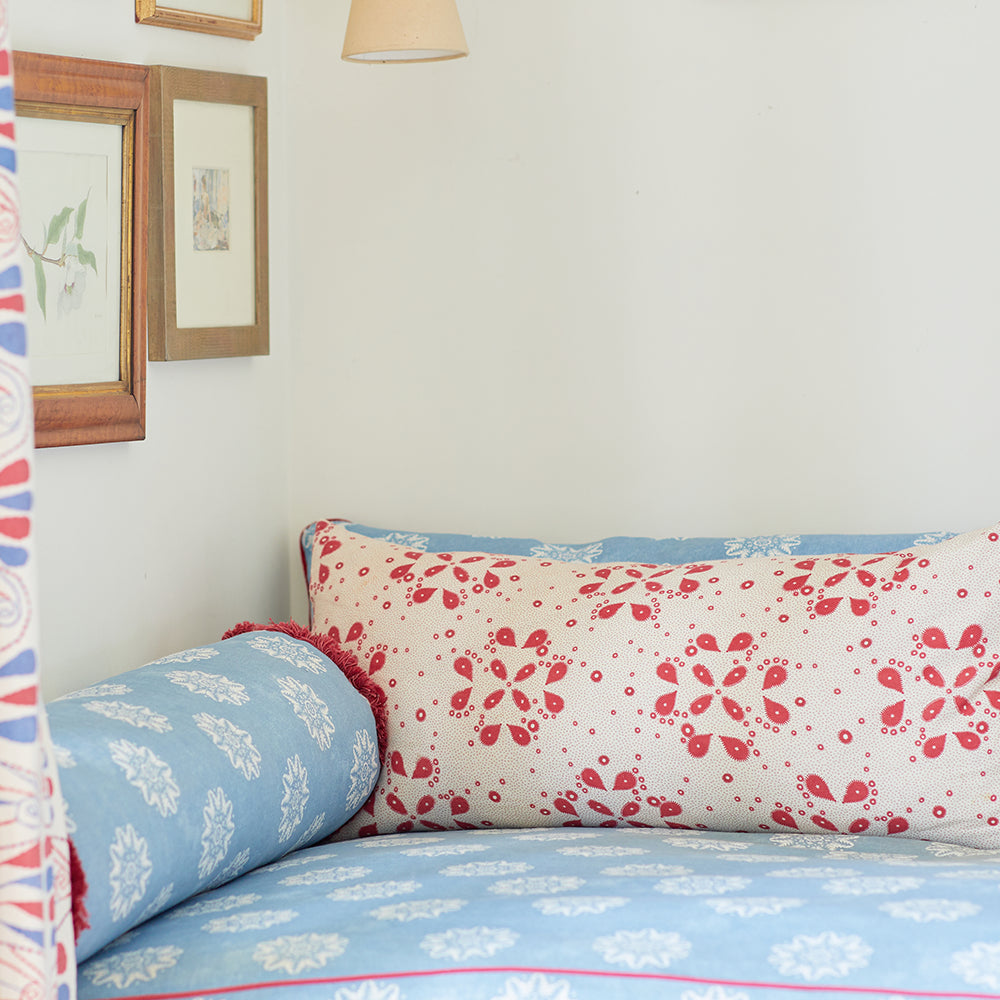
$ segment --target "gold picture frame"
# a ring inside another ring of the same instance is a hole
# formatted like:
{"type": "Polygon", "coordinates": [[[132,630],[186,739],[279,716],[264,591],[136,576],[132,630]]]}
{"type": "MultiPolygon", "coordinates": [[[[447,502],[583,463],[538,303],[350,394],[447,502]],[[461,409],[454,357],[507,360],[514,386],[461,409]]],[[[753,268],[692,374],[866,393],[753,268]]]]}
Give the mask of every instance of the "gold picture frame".
{"type": "Polygon", "coordinates": [[[29,325],[29,352],[33,374],[44,369],[68,374],[33,385],[36,448],[135,440],[145,438],[146,328],[146,257],[149,166],[148,149],[149,80],[147,67],[18,51],[13,53],[22,204],[21,233],[27,259],[25,309],[39,307],[39,317],[29,325]],[[94,192],[77,181],[89,169],[108,177],[100,206],[87,203],[94,192]],[[44,168],[46,205],[32,204],[32,158],[44,168]],[[93,351],[102,374],[95,377],[75,335],[104,345],[93,351]],[[48,135],[43,152],[31,149],[31,130],[48,135]],[[64,284],[57,294],[50,283],[53,277],[64,284]],[[97,152],[88,150],[91,138],[96,136],[97,152]],[[92,246],[92,229],[101,234],[92,246]],[[54,311],[53,328],[45,326],[54,311]]]}
{"type": "Polygon", "coordinates": [[[261,33],[263,0],[249,0],[251,9],[249,18],[226,16],[190,7],[185,8],[165,5],[155,0],[135,0],[135,19],[137,23],[225,36],[248,40],[253,40],[261,33]]]}
{"type": "Polygon", "coordinates": [[[267,78],[161,66],[150,67],[151,102],[151,184],[149,236],[149,358],[156,361],[259,355],[269,354],[267,147],[267,78]]]}

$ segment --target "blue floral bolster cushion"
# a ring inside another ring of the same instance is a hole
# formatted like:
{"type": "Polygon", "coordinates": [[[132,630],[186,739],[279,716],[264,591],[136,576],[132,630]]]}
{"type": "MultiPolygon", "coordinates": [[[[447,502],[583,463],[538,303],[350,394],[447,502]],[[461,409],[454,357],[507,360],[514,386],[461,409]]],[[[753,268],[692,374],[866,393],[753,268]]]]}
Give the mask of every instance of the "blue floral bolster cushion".
{"type": "Polygon", "coordinates": [[[180,652],[59,699],[47,707],[70,831],[79,867],[74,887],[86,887],[86,914],[77,927],[80,962],[135,925],[189,897],[331,834],[356,812],[373,791],[380,769],[379,728],[353,655],[295,625],[253,626],[245,623],[219,642],[180,652]]]}

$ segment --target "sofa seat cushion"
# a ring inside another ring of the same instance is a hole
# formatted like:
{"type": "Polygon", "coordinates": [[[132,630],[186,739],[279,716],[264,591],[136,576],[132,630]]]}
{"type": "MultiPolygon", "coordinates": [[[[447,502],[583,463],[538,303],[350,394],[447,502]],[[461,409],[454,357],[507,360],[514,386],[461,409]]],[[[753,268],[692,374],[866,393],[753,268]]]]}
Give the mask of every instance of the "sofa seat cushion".
{"type": "Polygon", "coordinates": [[[314,626],[352,649],[388,698],[388,760],[375,795],[338,835],[472,826],[635,825],[722,830],[837,832],[925,837],[982,847],[1000,847],[999,774],[995,749],[1000,701],[1000,540],[996,527],[886,554],[786,555],[704,560],[678,565],[638,561],[584,562],[476,551],[426,552],[402,537],[373,538],[347,524],[321,521],[312,535],[309,584],[314,626]]]}
{"type": "Polygon", "coordinates": [[[72,843],[86,882],[86,927],[78,925],[78,957],[81,961],[136,924],[206,888],[217,885],[331,833],[356,811],[370,794],[379,771],[377,729],[370,704],[341,671],[357,669],[354,657],[293,627],[282,631],[249,631],[225,640],[174,654],[50,703],[48,713],[72,843]]]}
{"type": "Polygon", "coordinates": [[[84,963],[79,972],[80,999],[231,996],[307,1000],[529,1000],[607,1000],[729,1000],[821,994],[825,997],[984,996],[1000,993],[1000,938],[996,902],[1000,855],[937,843],[791,834],[740,834],[624,829],[551,829],[397,834],[307,848],[162,914],[84,963]]]}

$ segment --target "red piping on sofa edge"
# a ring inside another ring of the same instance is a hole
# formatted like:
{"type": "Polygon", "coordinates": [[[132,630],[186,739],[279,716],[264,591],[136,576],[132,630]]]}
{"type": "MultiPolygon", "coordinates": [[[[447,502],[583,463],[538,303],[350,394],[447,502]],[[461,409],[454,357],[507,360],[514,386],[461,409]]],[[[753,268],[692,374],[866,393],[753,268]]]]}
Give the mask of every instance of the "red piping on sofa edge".
{"type": "Polygon", "coordinates": [[[387,719],[387,700],[384,692],[359,664],[356,655],[344,649],[330,636],[316,633],[293,621],[277,623],[272,620],[267,625],[246,621],[235,626],[222,635],[223,640],[252,631],[273,631],[310,643],[321,653],[334,662],[352,685],[370,704],[375,721],[380,761],[385,762],[388,726],[387,719]]]}

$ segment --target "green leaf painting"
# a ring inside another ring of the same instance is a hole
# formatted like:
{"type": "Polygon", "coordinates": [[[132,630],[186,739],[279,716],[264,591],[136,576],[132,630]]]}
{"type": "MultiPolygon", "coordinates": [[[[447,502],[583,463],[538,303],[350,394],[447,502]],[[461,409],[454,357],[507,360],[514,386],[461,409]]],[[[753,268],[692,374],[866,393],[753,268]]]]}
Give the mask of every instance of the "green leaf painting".
{"type": "Polygon", "coordinates": [[[97,255],[83,245],[90,192],[75,208],[67,206],[53,216],[46,227],[39,247],[32,247],[22,235],[22,240],[33,265],[37,299],[44,319],[48,321],[46,266],[60,268],[62,284],[58,297],[58,310],[61,315],[80,307],[86,288],[85,276],[87,267],[98,275],[97,255]],[[61,247],[57,255],[49,251],[61,241],[61,247]]]}

